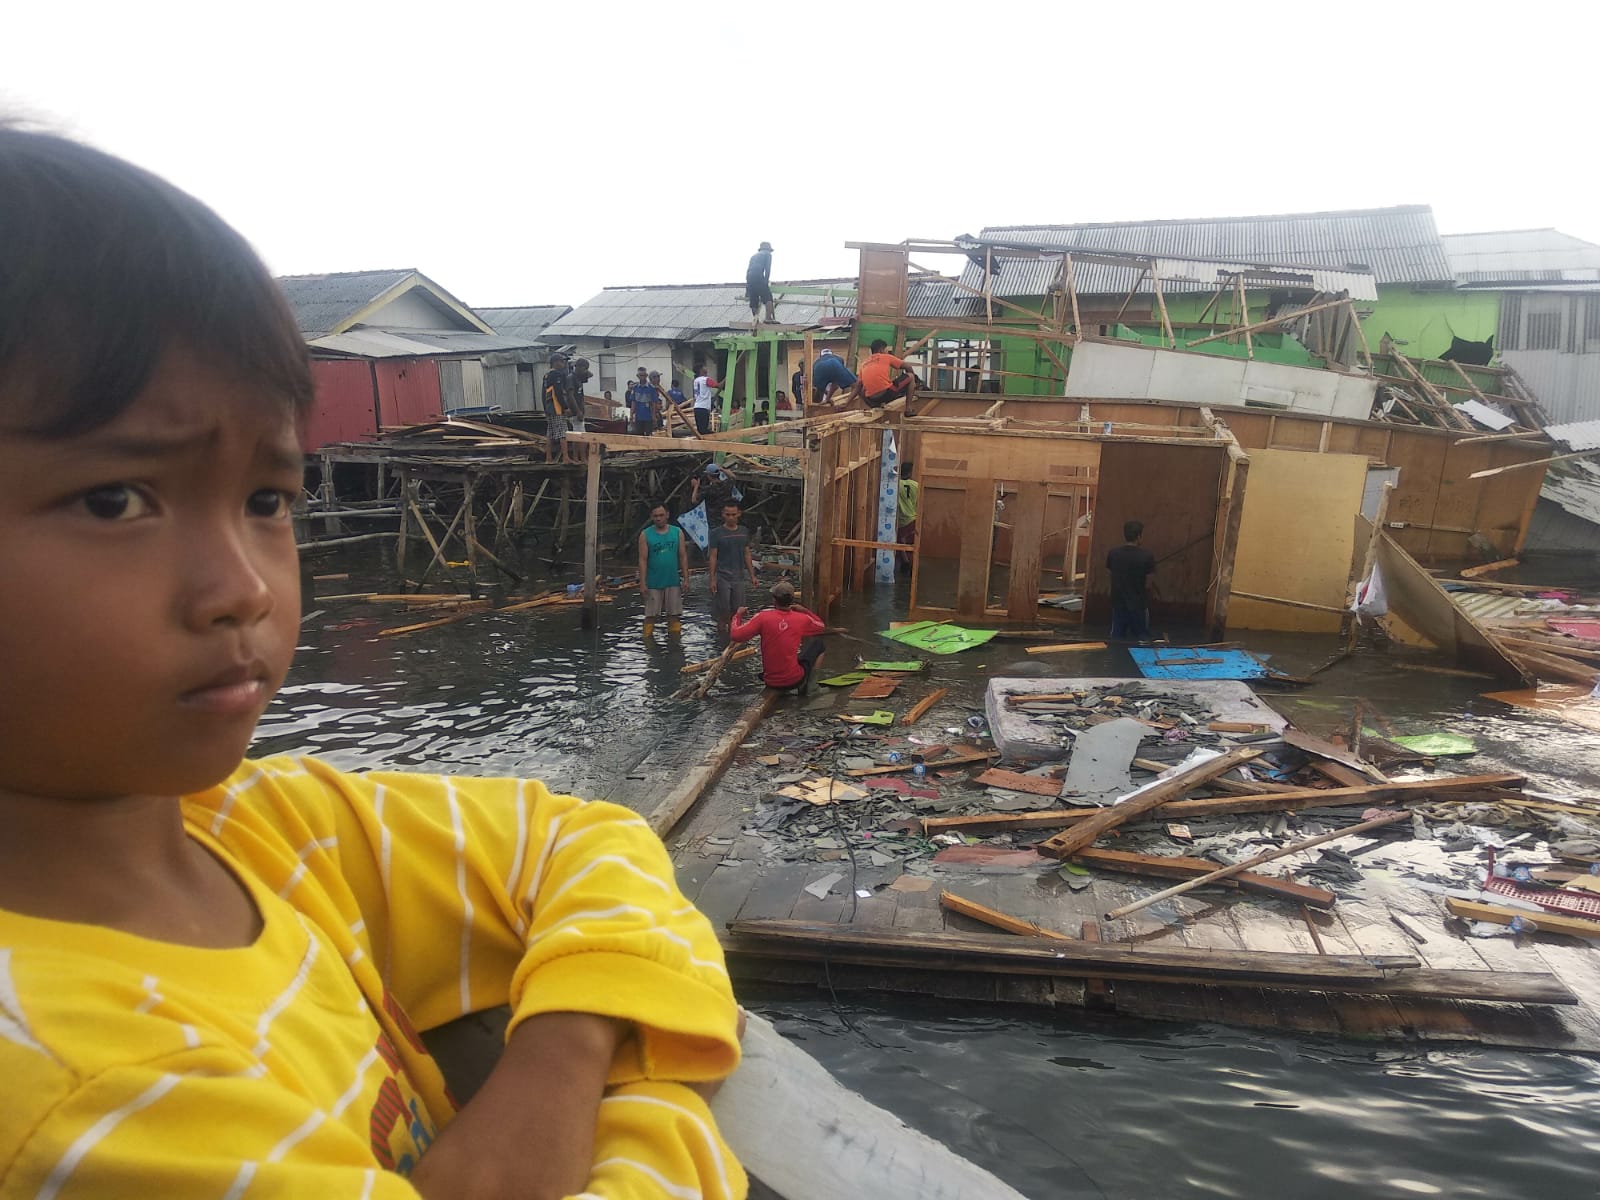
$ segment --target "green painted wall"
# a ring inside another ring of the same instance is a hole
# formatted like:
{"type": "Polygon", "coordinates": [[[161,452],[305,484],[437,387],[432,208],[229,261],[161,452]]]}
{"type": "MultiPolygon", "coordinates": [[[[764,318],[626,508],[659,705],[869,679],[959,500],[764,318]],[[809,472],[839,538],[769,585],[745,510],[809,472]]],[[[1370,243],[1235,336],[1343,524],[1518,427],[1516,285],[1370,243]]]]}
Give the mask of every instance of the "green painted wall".
{"type": "Polygon", "coordinates": [[[1378,301],[1370,317],[1363,321],[1363,329],[1374,354],[1386,332],[1399,345],[1399,349],[1409,358],[1437,358],[1450,348],[1452,335],[1473,341],[1483,341],[1496,334],[1499,320],[1499,293],[1472,291],[1413,291],[1408,285],[1380,285],[1378,301]]]}

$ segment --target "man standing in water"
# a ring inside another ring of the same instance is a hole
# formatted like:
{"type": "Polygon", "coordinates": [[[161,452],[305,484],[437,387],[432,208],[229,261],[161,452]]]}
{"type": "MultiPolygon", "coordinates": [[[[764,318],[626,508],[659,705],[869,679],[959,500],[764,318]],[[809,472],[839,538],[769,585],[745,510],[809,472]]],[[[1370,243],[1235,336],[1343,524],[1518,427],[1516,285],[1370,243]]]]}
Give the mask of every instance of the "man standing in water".
{"type": "Polygon", "coordinates": [[[767,686],[780,690],[795,689],[803,696],[808,689],[813,668],[824,650],[820,636],[825,630],[824,622],[813,612],[794,603],[795,589],[788,580],[781,580],[770,589],[774,607],[747,619],[747,609],[741,606],[735,614],[731,629],[732,641],[743,642],[759,636],[761,640],[763,679],[767,686]]]}
{"type": "Polygon", "coordinates": [[[1143,524],[1137,520],[1129,520],[1122,526],[1126,543],[1109,551],[1106,562],[1111,578],[1112,623],[1110,636],[1112,640],[1138,641],[1148,639],[1150,633],[1146,587],[1148,579],[1152,595],[1160,596],[1153,577],[1156,564],[1153,554],[1139,544],[1142,538],[1143,524]]]}
{"type": "Polygon", "coordinates": [[[747,577],[751,585],[759,585],[748,532],[740,523],[743,508],[739,502],[729,499],[722,507],[723,524],[712,529],[709,535],[709,574],[713,614],[716,618],[718,633],[723,634],[729,630],[734,613],[745,606],[747,577]]]}
{"type": "Polygon", "coordinates": [[[639,586],[644,602],[643,636],[652,637],[656,620],[663,612],[667,615],[669,635],[680,635],[683,610],[682,593],[688,574],[686,547],[682,531],[670,523],[670,516],[665,504],[657,504],[650,511],[651,525],[641,532],[637,541],[639,586]]]}

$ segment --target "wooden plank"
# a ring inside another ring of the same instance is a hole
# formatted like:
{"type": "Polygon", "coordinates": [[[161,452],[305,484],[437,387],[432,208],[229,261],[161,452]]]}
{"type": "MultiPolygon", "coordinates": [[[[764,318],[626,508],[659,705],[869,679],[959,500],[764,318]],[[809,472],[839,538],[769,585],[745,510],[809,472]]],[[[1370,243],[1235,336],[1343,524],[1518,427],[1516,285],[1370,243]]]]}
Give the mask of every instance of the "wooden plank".
{"type": "Polygon", "coordinates": [[[987,604],[990,558],[993,541],[995,484],[993,479],[970,479],[967,483],[963,499],[960,535],[960,555],[957,582],[956,610],[960,617],[982,620],[987,604]]]}
{"type": "MultiPolygon", "coordinates": [[[[693,438],[673,438],[607,433],[574,433],[566,434],[566,439],[574,444],[594,445],[617,451],[630,450],[645,450],[664,453],[680,452],[705,454],[710,453],[738,453],[740,448],[727,442],[716,442],[693,438]]],[[[748,454],[763,457],[805,458],[809,452],[803,447],[779,445],[761,445],[747,449],[748,454]]]]}
{"type": "MultiPolygon", "coordinates": [[[[1025,648],[1025,652],[1030,655],[1051,654],[1107,649],[1107,643],[1102,641],[1087,641],[1085,642],[1059,643],[1040,646],[1029,646],[1025,648]]],[[[1025,699],[1035,699],[1033,696],[1025,699]]]]}
{"type": "Polygon", "coordinates": [[[1037,614],[1045,530],[1045,515],[1049,485],[1043,481],[1025,481],[1018,485],[1013,502],[1007,504],[1012,527],[1007,597],[1008,616],[1014,621],[1032,621],[1037,614]]]}
{"type": "Polygon", "coordinates": [[[1474,579],[1484,575],[1515,567],[1520,565],[1520,558],[1508,558],[1461,570],[1459,574],[1462,579],[1474,579]]]}
{"type": "Polygon", "coordinates": [[[949,688],[939,688],[916,703],[903,720],[902,724],[906,726],[913,724],[923,716],[936,704],[948,694],[949,688]]]}
{"type": "MultiPolygon", "coordinates": [[[[1143,820],[1183,820],[1187,818],[1257,812],[1288,811],[1311,807],[1331,807],[1430,800],[1472,799],[1474,793],[1520,788],[1525,778],[1513,773],[1372,784],[1360,787],[1321,789],[1299,789],[1254,796],[1240,796],[1172,801],[1144,814],[1143,820]]],[[[1016,814],[984,814],[968,817],[927,818],[922,822],[925,832],[1037,829],[1070,826],[1084,821],[1100,810],[1080,808],[1016,814]]]]}
{"type": "Polygon", "coordinates": [[[1452,897],[1446,901],[1450,913],[1463,919],[1509,925],[1514,918],[1520,918],[1536,926],[1540,933],[1560,933],[1587,938],[1600,938],[1600,921],[1589,920],[1543,911],[1535,911],[1464,900],[1452,897]]]}
{"type": "Polygon", "coordinates": [[[1104,944],[1073,939],[967,934],[913,933],[903,927],[887,930],[806,920],[740,921],[734,922],[724,944],[730,957],[791,958],[884,967],[1010,975],[1040,975],[1193,984],[1245,985],[1273,989],[1436,999],[1467,999],[1501,1003],[1577,1005],[1580,999],[1555,975],[1543,972],[1470,971],[1422,969],[1411,956],[1371,957],[1104,944]]]}
{"type": "Polygon", "coordinates": [[[1180,797],[1209,780],[1259,757],[1261,750],[1243,748],[1198,764],[1113,805],[1096,811],[1067,831],[1044,841],[1039,847],[1041,853],[1060,858],[1092,844],[1097,837],[1156,807],[1180,797]]]}
{"type": "Polygon", "coordinates": [[[1038,795],[1054,797],[1059,796],[1061,787],[1060,781],[1039,776],[1022,774],[996,767],[986,770],[973,780],[977,784],[1038,795]]]}
{"type": "MultiPolygon", "coordinates": [[[[936,761],[925,762],[926,768],[931,771],[987,760],[998,755],[996,751],[976,751],[959,753],[936,761]]],[[[846,772],[850,777],[863,777],[898,773],[910,771],[915,764],[909,761],[898,764],[869,768],[854,769],[846,772]]]]}
{"type": "MultiPolygon", "coordinates": [[[[1075,862],[1133,874],[1182,879],[1188,879],[1209,873],[1219,865],[1208,860],[1179,856],[1144,855],[1135,853],[1086,847],[1071,856],[1075,862]]],[[[1246,871],[1231,879],[1219,881],[1223,885],[1234,885],[1244,890],[1288,899],[1320,909],[1332,908],[1337,900],[1335,893],[1288,880],[1246,871]]]]}
{"type": "Polygon", "coordinates": [[[1067,940],[1071,940],[1064,934],[1044,928],[1038,924],[1018,918],[947,891],[941,891],[939,897],[941,907],[948,911],[955,912],[979,922],[1015,934],[1067,940]]]}

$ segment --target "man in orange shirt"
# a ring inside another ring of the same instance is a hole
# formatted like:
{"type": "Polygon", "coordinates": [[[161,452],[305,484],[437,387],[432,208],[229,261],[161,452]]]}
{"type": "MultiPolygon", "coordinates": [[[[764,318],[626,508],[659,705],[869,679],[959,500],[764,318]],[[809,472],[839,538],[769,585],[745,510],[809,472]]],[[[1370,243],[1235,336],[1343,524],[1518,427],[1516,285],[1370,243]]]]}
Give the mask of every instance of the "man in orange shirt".
{"type": "Polygon", "coordinates": [[[916,380],[903,360],[887,352],[887,343],[880,338],[871,344],[871,355],[861,365],[858,375],[858,390],[863,395],[867,408],[881,408],[894,399],[905,398],[908,408],[916,391],[916,380]],[[892,377],[891,372],[896,369],[901,372],[892,377]]]}

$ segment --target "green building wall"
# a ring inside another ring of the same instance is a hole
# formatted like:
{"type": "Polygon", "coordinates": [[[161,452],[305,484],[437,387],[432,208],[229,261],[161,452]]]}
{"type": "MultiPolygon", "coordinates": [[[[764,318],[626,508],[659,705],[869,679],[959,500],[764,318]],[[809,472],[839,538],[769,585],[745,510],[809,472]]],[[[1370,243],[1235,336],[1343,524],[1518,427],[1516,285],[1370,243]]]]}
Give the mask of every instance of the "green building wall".
{"type": "Polygon", "coordinates": [[[1384,335],[1388,334],[1408,358],[1435,359],[1451,348],[1452,335],[1470,341],[1484,341],[1497,333],[1500,293],[1475,291],[1416,291],[1405,285],[1380,285],[1378,301],[1369,317],[1362,322],[1364,332],[1375,354],[1384,335]]]}

